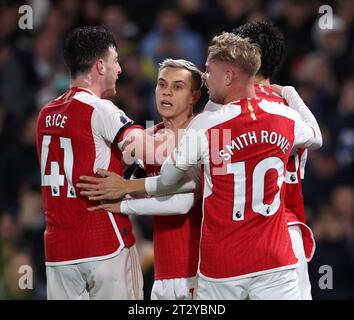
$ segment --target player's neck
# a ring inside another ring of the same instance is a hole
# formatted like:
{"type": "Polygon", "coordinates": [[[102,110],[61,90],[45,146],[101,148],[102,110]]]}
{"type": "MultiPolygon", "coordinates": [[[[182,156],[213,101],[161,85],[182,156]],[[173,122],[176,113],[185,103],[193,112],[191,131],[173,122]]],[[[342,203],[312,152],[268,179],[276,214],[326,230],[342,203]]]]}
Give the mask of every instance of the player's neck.
{"type": "Polygon", "coordinates": [[[165,128],[169,129],[177,133],[178,129],[185,129],[188,125],[191,120],[194,116],[192,112],[187,114],[182,114],[176,117],[170,118],[163,118],[163,121],[165,128]]]}
{"type": "Polygon", "coordinates": [[[92,81],[90,75],[83,75],[78,77],[74,79],[71,79],[70,87],[78,87],[87,89],[93,93],[97,96],[101,98],[103,93],[103,91],[99,83],[97,82],[92,81]]]}
{"type": "Polygon", "coordinates": [[[224,100],[224,104],[226,104],[243,99],[251,98],[255,98],[257,96],[256,95],[254,87],[254,82],[250,82],[246,85],[238,86],[229,91],[229,92],[228,96],[227,94],[224,100]]]}
{"type": "Polygon", "coordinates": [[[269,86],[270,84],[270,78],[265,78],[265,77],[260,75],[256,75],[255,80],[255,84],[256,84],[260,85],[258,84],[269,86]]]}

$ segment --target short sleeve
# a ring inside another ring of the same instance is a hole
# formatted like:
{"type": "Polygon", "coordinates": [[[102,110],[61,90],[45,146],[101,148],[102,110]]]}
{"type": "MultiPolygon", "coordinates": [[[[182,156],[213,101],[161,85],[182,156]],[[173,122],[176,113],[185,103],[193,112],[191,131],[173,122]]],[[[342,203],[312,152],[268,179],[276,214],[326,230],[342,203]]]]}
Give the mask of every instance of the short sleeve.
{"type": "Polygon", "coordinates": [[[127,128],[134,125],[134,122],[130,118],[126,116],[124,112],[114,105],[111,101],[102,99],[99,104],[95,109],[92,118],[92,127],[95,132],[111,143],[116,143],[127,128]]]}

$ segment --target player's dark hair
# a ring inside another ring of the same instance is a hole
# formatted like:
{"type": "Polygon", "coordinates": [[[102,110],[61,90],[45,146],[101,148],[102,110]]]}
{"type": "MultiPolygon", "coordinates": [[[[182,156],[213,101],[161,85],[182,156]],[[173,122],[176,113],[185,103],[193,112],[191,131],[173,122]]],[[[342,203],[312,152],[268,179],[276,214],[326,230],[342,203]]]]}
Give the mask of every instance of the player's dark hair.
{"type": "Polygon", "coordinates": [[[265,22],[258,22],[254,23],[248,23],[232,30],[233,33],[243,38],[248,38],[252,42],[260,46],[261,52],[261,66],[258,73],[266,78],[271,78],[275,70],[280,63],[282,58],[284,47],[284,40],[283,36],[274,26],[269,23],[265,22]]]}
{"type": "Polygon", "coordinates": [[[97,59],[104,57],[108,54],[109,47],[117,48],[115,39],[112,33],[104,27],[96,26],[85,26],[76,28],[69,32],[66,38],[64,48],[64,59],[65,63],[69,69],[72,77],[76,78],[78,74],[89,71],[97,59]]]}

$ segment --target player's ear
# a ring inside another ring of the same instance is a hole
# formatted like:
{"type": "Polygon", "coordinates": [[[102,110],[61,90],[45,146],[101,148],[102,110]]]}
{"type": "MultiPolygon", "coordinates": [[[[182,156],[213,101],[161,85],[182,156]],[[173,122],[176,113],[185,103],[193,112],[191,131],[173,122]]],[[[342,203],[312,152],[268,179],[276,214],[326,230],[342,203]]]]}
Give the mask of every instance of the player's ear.
{"type": "Polygon", "coordinates": [[[193,106],[198,102],[201,96],[201,90],[193,90],[192,93],[192,102],[193,106]]]}
{"type": "Polygon", "coordinates": [[[232,82],[234,77],[234,74],[232,70],[226,70],[225,75],[225,83],[227,86],[231,85],[232,82]]]}
{"type": "Polygon", "coordinates": [[[105,73],[105,67],[104,60],[101,58],[97,60],[95,64],[96,69],[99,75],[104,75],[105,73]]]}

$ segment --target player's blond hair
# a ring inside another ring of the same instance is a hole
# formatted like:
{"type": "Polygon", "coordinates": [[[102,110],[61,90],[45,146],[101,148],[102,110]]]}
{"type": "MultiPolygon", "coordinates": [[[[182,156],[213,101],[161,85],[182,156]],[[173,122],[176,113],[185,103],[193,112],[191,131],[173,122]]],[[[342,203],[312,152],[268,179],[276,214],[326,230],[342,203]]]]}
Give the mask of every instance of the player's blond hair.
{"type": "Polygon", "coordinates": [[[158,72],[159,74],[163,69],[168,67],[175,68],[184,69],[188,70],[191,74],[192,78],[192,90],[198,90],[201,88],[202,82],[202,72],[191,62],[186,60],[180,59],[175,59],[167,58],[169,59],[165,59],[161,64],[160,62],[158,72]]]}
{"type": "Polygon", "coordinates": [[[210,59],[225,62],[235,66],[241,69],[248,74],[252,76],[256,74],[260,67],[261,63],[261,54],[259,46],[256,44],[250,43],[247,38],[242,38],[232,33],[224,32],[221,35],[215,36],[212,40],[211,44],[208,49],[208,52],[210,59]]]}

